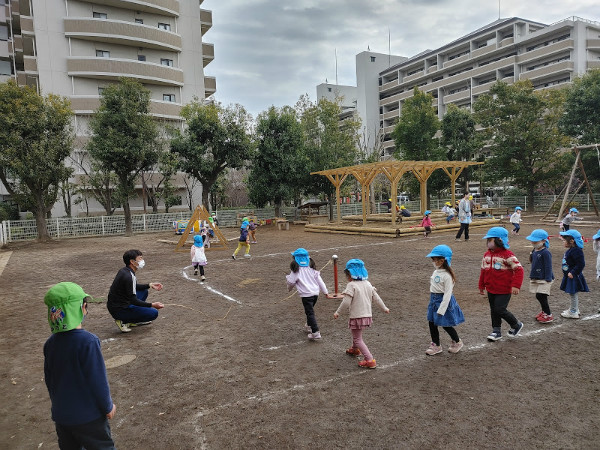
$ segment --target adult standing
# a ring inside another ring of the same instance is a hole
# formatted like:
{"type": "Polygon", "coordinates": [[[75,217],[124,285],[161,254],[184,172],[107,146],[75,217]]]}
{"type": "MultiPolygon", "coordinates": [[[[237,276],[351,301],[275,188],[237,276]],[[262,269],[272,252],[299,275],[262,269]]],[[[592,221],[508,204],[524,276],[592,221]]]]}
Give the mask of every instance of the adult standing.
{"type": "Polygon", "coordinates": [[[456,240],[459,241],[464,231],[465,238],[465,242],[469,240],[469,225],[472,221],[471,214],[471,206],[469,198],[469,194],[468,192],[464,194],[463,199],[459,202],[458,219],[461,225],[459,230],[456,236],[456,240]]]}
{"type": "Polygon", "coordinates": [[[123,256],[123,261],[126,267],[121,268],[117,274],[111,286],[108,296],[107,307],[111,315],[114,319],[119,329],[123,332],[131,332],[131,326],[144,325],[149,323],[157,318],[158,314],[158,310],[165,306],[160,302],[146,302],[150,288],[160,291],[163,287],[161,283],[138,284],[136,277],[136,272],[146,266],[141,250],[127,250],[123,256]]]}

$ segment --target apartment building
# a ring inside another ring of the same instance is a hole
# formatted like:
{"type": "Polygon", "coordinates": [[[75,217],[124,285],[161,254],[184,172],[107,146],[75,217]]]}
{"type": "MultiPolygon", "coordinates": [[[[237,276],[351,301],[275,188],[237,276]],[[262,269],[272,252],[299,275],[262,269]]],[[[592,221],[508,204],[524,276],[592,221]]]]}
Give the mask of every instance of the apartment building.
{"type": "MultiPolygon", "coordinates": [[[[81,166],[86,164],[85,145],[90,135],[88,124],[91,116],[100,104],[100,94],[105,87],[123,77],[134,78],[151,91],[151,112],[162,127],[182,124],[180,108],[195,97],[205,99],[216,92],[216,79],[204,74],[204,69],[214,58],[214,46],[203,41],[204,34],[212,27],[212,12],[201,8],[202,0],[0,0],[0,82],[12,77],[21,85],[35,86],[42,94],[52,93],[70,98],[75,120],[76,137],[74,154],[75,182],[84,173],[81,166]]],[[[131,202],[132,210],[138,211],[144,207],[140,184],[137,188],[140,195],[131,202]]],[[[181,188],[182,208],[188,203],[183,197],[189,195],[183,188],[183,174],[179,174],[177,182],[181,188]]],[[[92,203],[91,211],[102,211],[101,206],[92,203]]],[[[54,214],[61,215],[61,206],[57,205],[54,214]]]]}
{"type": "Polygon", "coordinates": [[[572,82],[574,78],[593,68],[600,68],[600,23],[576,17],[572,17],[549,25],[515,17],[496,21],[435,50],[427,50],[380,72],[379,83],[379,105],[380,123],[384,136],[383,148],[387,155],[394,152],[394,142],[391,133],[401,113],[404,101],[412,96],[415,87],[432,94],[434,107],[441,119],[451,103],[464,108],[470,108],[478,96],[488,91],[498,79],[511,84],[519,80],[531,80],[535,89],[553,88],[572,82]]]}

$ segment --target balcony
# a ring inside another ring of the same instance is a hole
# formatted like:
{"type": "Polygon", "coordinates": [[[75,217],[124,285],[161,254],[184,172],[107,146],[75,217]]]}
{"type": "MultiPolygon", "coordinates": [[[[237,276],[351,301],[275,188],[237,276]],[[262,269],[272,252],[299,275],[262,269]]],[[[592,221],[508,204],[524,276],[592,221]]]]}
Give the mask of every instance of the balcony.
{"type": "Polygon", "coordinates": [[[455,58],[451,60],[445,61],[443,64],[443,68],[447,68],[467,61],[471,58],[470,54],[465,54],[463,55],[455,58]]]}
{"type": "Polygon", "coordinates": [[[389,81],[379,86],[379,92],[381,92],[394,87],[398,85],[398,78],[395,79],[390,81],[389,81]]]}
{"type": "Polygon", "coordinates": [[[498,48],[509,46],[509,45],[514,44],[514,37],[509,37],[502,40],[498,43],[498,48]]]}
{"type": "Polygon", "coordinates": [[[212,20],[212,11],[208,10],[200,9],[201,34],[204,35],[212,26],[213,21],[212,20]]]}
{"type": "Polygon", "coordinates": [[[587,61],[587,68],[588,70],[595,69],[600,69],[600,61],[587,61]]]}
{"type": "Polygon", "coordinates": [[[27,16],[20,16],[20,21],[21,31],[21,35],[34,34],[34,32],[33,17],[27,16]]]}
{"type": "Polygon", "coordinates": [[[517,58],[517,62],[522,63],[522,62],[534,60],[538,58],[546,57],[554,53],[557,53],[565,50],[574,48],[574,39],[565,39],[567,40],[560,41],[525,53],[519,54],[517,58]]]}
{"type": "Polygon", "coordinates": [[[587,39],[586,44],[587,48],[592,50],[596,50],[600,49],[600,39],[587,39]]]}
{"type": "Polygon", "coordinates": [[[454,103],[459,101],[462,100],[470,98],[471,93],[469,88],[452,94],[445,95],[443,99],[444,103],[445,104],[454,103]]]}
{"type": "Polygon", "coordinates": [[[202,43],[203,65],[205,67],[211,62],[214,60],[214,44],[204,43],[202,43]]]}
{"type": "Polygon", "coordinates": [[[37,57],[24,55],[23,58],[24,67],[24,71],[29,74],[38,72],[37,63],[37,57]]]}
{"type": "Polygon", "coordinates": [[[127,77],[135,79],[145,83],[157,85],[179,86],[183,86],[183,71],[177,68],[151,63],[127,59],[102,58],[86,57],[69,57],[67,61],[67,67],[68,75],[88,78],[116,80],[122,77],[127,77]]]}
{"type": "Polygon", "coordinates": [[[216,78],[214,77],[209,77],[205,76],[204,78],[205,94],[205,98],[206,98],[211,95],[213,95],[216,91],[216,78]]]}
{"type": "Polygon", "coordinates": [[[474,96],[477,95],[484,94],[482,93],[487,93],[491,87],[492,86],[498,81],[494,80],[489,82],[485,83],[472,87],[472,93],[474,96]]]}
{"type": "MultiPolygon", "coordinates": [[[[100,107],[100,98],[97,96],[74,96],[70,98],[72,111],[77,114],[92,114],[100,107]]],[[[156,117],[175,118],[180,118],[180,112],[182,107],[180,104],[155,100],[150,100],[150,114],[156,117]]]]}
{"type": "Polygon", "coordinates": [[[471,58],[473,59],[477,58],[492,52],[496,50],[496,46],[495,44],[491,44],[471,51],[471,58]]]}
{"type": "Polygon", "coordinates": [[[404,76],[403,81],[403,83],[413,81],[423,76],[424,76],[424,70],[419,70],[418,72],[412,73],[414,74],[404,76]]]}
{"type": "Polygon", "coordinates": [[[182,45],[181,36],[177,34],[155,27],[123,21],[102,19],[82,18],[64,18],[65,36],[78,39],[148,48],[163,50],[177,51],[181,51],[182,45]]]}
{"type": "Polygon", "coordinates": [[[180,12],[179,0],[80,0],[85,2],[109,6],[137,11],[145,12],[173,17],[178,17],[180,12]]]}
{"type": "Polygon", "coordinates": [[[561,62],[547,65],[530,71],[524,72],[520,74],[519,79],[522,80],[528,79],[533,80],[544,77],[554,74],[562,72],[573,72],[574,68],[574,61],[563,61],[561,62]]]}

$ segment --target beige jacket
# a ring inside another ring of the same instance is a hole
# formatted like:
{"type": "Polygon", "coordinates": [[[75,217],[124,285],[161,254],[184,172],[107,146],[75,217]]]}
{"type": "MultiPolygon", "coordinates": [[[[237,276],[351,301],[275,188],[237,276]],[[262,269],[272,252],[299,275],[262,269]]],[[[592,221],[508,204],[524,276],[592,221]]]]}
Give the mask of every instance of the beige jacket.
{"type": "Polygon", "coordinates": [[[384,312],[387,308],[383,301],[369,281],[365,280],[358,281],[352,280],[346,287],[343,293],[344,297],[336,312],[339,316],[342,311],[350,311],[349,319],[368,317],[372,317],[372,302],[374,301],[384,312]]]}

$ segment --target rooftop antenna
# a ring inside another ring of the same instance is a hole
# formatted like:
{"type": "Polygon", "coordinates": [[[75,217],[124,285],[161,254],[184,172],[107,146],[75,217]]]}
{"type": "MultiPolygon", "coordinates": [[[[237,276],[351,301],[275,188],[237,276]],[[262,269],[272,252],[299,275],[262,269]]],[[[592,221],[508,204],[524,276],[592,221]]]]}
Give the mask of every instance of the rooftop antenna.
{"type": "Polygon", "coordinates": [[[501,0],[498,0],[498,19],[502,18],[501,17],[501,0]]]}
{"type": "Polygon", "coordinates": [[[338,72],[337,55],[337,49],[334,49],[335,55],[335,65],[336,83],[334,84],[338,85],[338,72]]]}
{"type": "Polygon", "coordinates": [[[391,65],[391,34],[389,26],[388,28],[388,67],[392,66],[391,65]]]}

